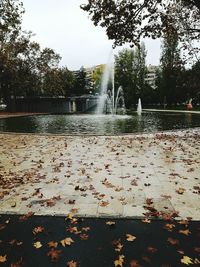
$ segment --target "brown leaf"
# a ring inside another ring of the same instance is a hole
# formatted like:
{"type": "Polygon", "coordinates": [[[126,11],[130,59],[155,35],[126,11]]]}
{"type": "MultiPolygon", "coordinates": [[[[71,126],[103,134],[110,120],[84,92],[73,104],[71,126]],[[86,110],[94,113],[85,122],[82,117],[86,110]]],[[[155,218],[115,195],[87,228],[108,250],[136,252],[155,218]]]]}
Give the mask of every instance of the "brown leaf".
{"type": "Polygon", "coordinates": [[[141,264],[140,266],[137,260],[131,260],[130,263],[130,267],[141,267],[141,264]]]}
{"type": "Polygon", "coordinates": [[[75,204],[75,200],[70,200],[69,199],[68,204],[74,205],[72,204],[75,204]]]}
{"type": "Polygon", "coordinates": [[[66,245],[69,246],[73,243],[75,242],[69,237],[70,238],[66,238],[60,241],[60,242],[64,248],[66,245]]]}
{"type": "Polygon", "coordinates": [[[49,257],[50,257],[52,262],[57,262],[59,259],[61,255],[62,251],[61,250],[57,250],[53,248],[47,253],[48,258],[49,257]]]}
{"type": "Polygon", "coordinates": [[[58,242],[53,241],[49,241],[51,242],[48,242],[48,246],[51,248],[56,248],[58,246],[58,242]]]}
{"type": "Polygon", "coordinates": [[[179,230],[179,233],[183,234],[187,236],[192,233],[188,230],[190,229],[186,229],[184,230],[179,230]]]}
{"type": "Polygon", "coordinates": [[[115,251],[120,252],[122,250],[123,246],[120,241],[122,240],[119,239],[117,240],[112,241],[112,243],[115,247],[115,251]]]}
{"type": "Polygon", "coordinates": [[[47,201],[46,202],[47,207],[51,207],[55,206],[56,202],[55,200],[51,199],[50,199],[47,201]]]}
{"type": "Polygon", "coordinates": [[[26,221],[27,220],[32,216],[34,215],[34,212],[28,212],[27,214],[19,217],[19,221],[22,222],[26,221]]]}
{"type": "Polygon", "coordinates": [[[174,224],[170,224],[168,223],[164,225],[164,229],[169,230],[167,231],[172,232],[173,228],[175,228],[175,225],[174,224]]]}
{"type": "Polygon", "coordinates": [[[107,201],[102,201],[100,204],[100,206],[104,207],[109,205],[109,202],[107,201]]]}
{"type": "Polygon", "coordinates": [[[68,263],[67,261],[67,267],[77,267],[77,265],[78,267],[77,262],[73,261],[69,261],[68,263]]]}
{"type": "Polygon", "coordinates": [[[126,240],[131,242],[135,240],[136,238],[136,237],[130,234],[126,234],[126,240]]]}
{"type": "Polygon", "coordinates": [[[158,249],[154,247],[150,247],[150,245],[147,249],[148,252],[152,253],[156,253],[158,250],[158,249]]]}
{"type": "Polygon", "coordinates": [[[20,267],[24,266],[21,258],[19,261],[15,263],[11,263],[10,267],[20,267]]]}
{"type": "Polygon", "coordinates": [[[90,229],[90,227],[82,227],[82,229],[81,230],[85,232],[88,232],[90,229]]]}
{"type": "Polygon", "coordinates": [[[77,227],[74,227],[70,226],[65,229],[68,231],[68,232],[77,234],[81,232],[79,231],[78,231],[77,227]]]}
{"type": "Polygon", "coordinates": [[[1,254],[0,257],[0,263],[3,263],[7,261],[7,255],[2,256],[1,254]]]}
{"type": "Polygon", "coordinates": [[[146,256],[142,256],[142,260],[147,263],[151,263],[151,259],[150,258],[146,256]]]}
{"type": "Polygon", "coordinates": [[[195,247],[194,250],[195,252],[200,253],[200,247],[195,247]]]}
{"type": "Polygon", "coordinates": [[[183,194],[186,190],[184,188],[180,188],[175,191],[179,194],[183,194]]]}
{"type": "Polygon", "coordinates": [[[175,239],[169,237],[167,240],[170,244],[175,245],[179,244],[179,240],[175,239]]]}
{"type": "Polygon", "coordinates": [[[35,235],[44,231],[44,228],[40,226],[36,227],[35,227],[32,232],[33,232],[34,236],[35,235]]]}
{"type": "Polygon", "coordinates": [[[86,234],[80,234],[81,241],[82,240],[87,240],[89,236],[86,234]]]}

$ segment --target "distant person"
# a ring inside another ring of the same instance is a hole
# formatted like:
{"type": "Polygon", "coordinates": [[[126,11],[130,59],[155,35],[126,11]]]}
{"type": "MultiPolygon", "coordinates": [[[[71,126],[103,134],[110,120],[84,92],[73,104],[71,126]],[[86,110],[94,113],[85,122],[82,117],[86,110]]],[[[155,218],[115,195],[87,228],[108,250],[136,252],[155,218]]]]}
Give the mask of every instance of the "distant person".
{"type": "Polygon", "coordinates": [[[193,106],[192,105],[192,98],[191,98],[188,103],[187,106],[187,110],[192,110],[193,106]]]}

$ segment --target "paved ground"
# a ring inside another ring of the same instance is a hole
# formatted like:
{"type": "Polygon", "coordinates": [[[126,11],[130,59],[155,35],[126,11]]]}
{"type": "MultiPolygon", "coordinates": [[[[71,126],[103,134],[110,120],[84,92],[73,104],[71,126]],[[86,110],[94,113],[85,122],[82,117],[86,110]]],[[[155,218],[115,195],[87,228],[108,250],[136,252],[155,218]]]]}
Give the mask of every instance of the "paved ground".
{"type": "Polygon", "coordinates": [[[103,136],[67,136],[8,134],[0,134],[0,214],[26,214],[31,211],[38,215],[65,215],[71,212],[81,217],[157,217],[167,219],[174,218],[178,219],[187,218],[194,220],[200,220],[200,136],[199,129],[147,135],[103,136]]]}
{"type": "Polygon", "coordinates": [[[47,114],[45,113],[38,113],[22,112],[8,112],[0,111],[0,119],[2,118],[17,117],[30,116],[34,115],[38,115],[47,114]]]}
{"type": "Polygon", "coordinates": [[[198,222],[178,221],[163,221],[155,220],[151,221],[147,220],[143,221],[138,220],[118,219],[111,220],[101,219],[76,219],[72,217],[36,216],[20,216],[8,215],[0,216],[0,266],[7,267],[48,267],[52,266],[73,267],[170,267],[199,266],[200,262],[200,226],[198,222]]]}

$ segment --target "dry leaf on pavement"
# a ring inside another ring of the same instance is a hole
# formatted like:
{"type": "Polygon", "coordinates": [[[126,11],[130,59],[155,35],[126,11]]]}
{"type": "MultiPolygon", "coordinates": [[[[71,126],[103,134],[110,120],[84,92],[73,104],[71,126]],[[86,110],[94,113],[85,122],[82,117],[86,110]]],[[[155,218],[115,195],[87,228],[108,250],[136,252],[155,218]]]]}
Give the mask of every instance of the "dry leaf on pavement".
{"type": "Polygon", "coordinates": [[[78,267],[77,262],[73,261],[69,261],[68,263],[67,261],[67,267],[77,267],[77,265],[78,267]]]}
{"type": "Polygon", "coordinates": [[[60,242],[64,248],[66,245],[69,246],[73,243],[75,242],[69,237],[70,238],[66,238],[60,241],[60,242]]]}
{"type": "Polygon", "coordinates": [[[41,242],[40,241],[36,241],[38,242],[33,243],[33,246],[37,249],[41,248],[42,246],[41,242]]]}
{"type": "Polygon", "coordinates": [[[119,258],[120,259],[115,260],[114,263],[115,267],[123,267],[124,259],[124,255],[120,255],[119,258]]]}
{"type": "Polygon", "coordinates": [[[130,234],[126,234],[126,240],[131,242],[135,240],[136,238],[136,237],[130,234]]]}
{"type": "Polygon", "coordinates": [[[193,260],[191,258],[187,256],[183,256],[182,260],[181,258],[181,263],[186,264],[184,265],[189,265],[193,264],[193,260]]]}
{"type": "Polygon", "coordinates": [[[1,256],[0,254],[0,263],[3,263],[7,261],[7,255],[1,256]]]}

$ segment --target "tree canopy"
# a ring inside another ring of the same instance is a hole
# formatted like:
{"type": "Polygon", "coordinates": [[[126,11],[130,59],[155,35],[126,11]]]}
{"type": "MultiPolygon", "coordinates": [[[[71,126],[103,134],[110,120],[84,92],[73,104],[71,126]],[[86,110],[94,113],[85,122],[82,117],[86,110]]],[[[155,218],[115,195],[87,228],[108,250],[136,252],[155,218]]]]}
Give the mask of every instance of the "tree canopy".
{"type": "Polygon", "coordinates": [[[86,4],[80,5],[83,10],[88,12],[92,20],[96,26],[99,25],[105,28],[109,39],[114,40],[114,46],[121,45],[127,42],[132,46],[139,45],[141,38],[150,37],[154,39],[162,37],[168,32],[176,34],[184,49],[188,49],[189,53],[193,53],[199,48],[193,48],[192,52],[191,51],[192,40],[198,40],[200,36],[200,0],[194,0],[133,0],[88,0],[86,4]]]}

